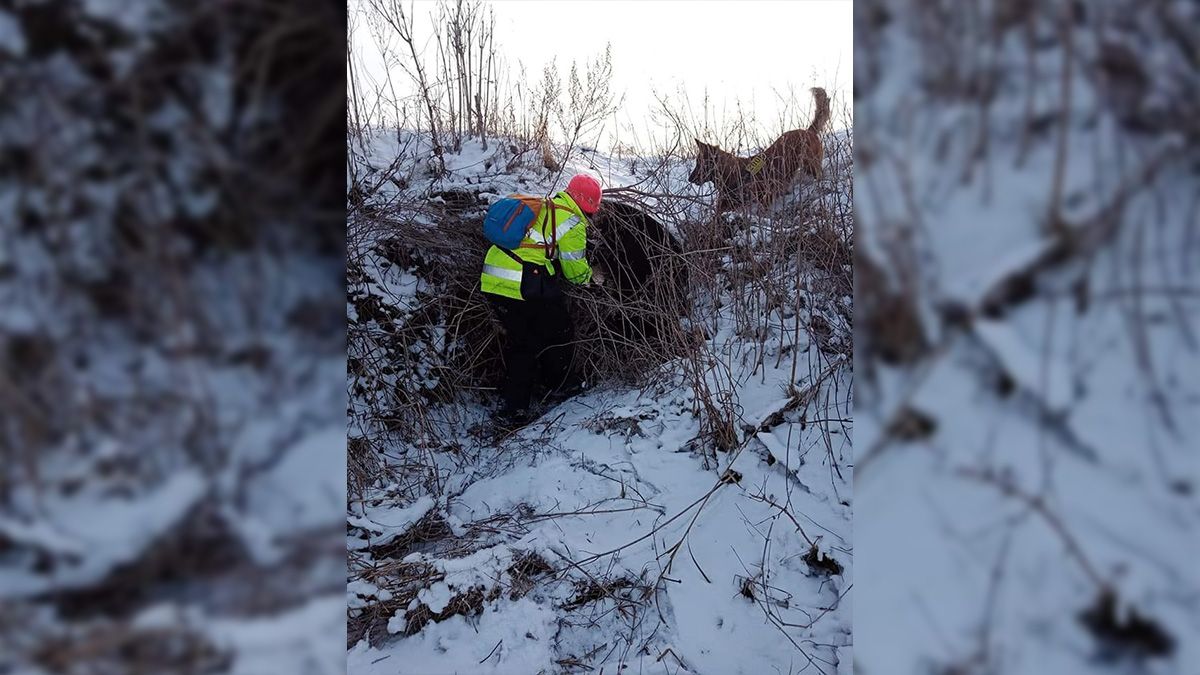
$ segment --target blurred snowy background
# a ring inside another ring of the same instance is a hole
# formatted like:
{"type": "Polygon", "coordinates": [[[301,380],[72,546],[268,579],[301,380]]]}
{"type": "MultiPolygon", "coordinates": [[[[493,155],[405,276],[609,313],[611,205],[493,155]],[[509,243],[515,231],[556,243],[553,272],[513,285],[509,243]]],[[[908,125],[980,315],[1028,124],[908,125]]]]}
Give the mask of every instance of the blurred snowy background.
{"type": "Polygon", "coordinates": [[[336,673],[344,670],[344,311],[344,231],[342,227],[344,8],[334,2],[15,1],[0,8],[0,411],[0,673],[336,673]]]}
{"type": "Polygon", "coordinates": [[[1200,473],[1200,324],[1200,6],[1193,2],[934,2],[855,1],[856,203],[856,435],[856,666],[859,673],[1195,673],[1200,659],[1200,473]]]}

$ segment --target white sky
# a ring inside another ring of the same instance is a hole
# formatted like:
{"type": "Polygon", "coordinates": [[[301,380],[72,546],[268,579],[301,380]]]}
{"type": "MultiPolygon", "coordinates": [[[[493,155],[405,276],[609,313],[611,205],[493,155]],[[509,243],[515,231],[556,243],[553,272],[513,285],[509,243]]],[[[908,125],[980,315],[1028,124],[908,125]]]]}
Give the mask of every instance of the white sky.
{"type": "MultiPolygon", "coordinates": [[[[824,86],[833,99],[833,130],[848,125],[852,91],[852,1],[846,0],[493,0],[490,4],[497,18],[497,52],[507,61],[510,79],[517,78],[521,62],[531,87],[540,80],[543,66],[555,57],[563,79],[572,60],[581,66],[602,53],[606,42],[612,44],[614,92],[625,100],[615,120],[606,123],[600,143],[614,139],[629,143],[632,129],[642,138],[656,134],[652,114],[655,90],[681,107],[685,93],[697,118],[707,89],[715,128],[736,115],[739,99],[745,114],[758,118],[755,131],[768,138],[811,119],[812,102],[808,87],[824,86]],[[796,102],[787,110],[779,96],[796,102]],[[780,124],[781,112],[792,124],[780,124]]],[[[361,73],[381,81],[384,67],[368,30],[361,25],[353,40],[361,73]]],[[[432,0],[418,0],[414,6],[418,40],[432,36],[431,14],[437,6],[432,0]]],[[[397,87],[410,85],[404,72],[393,72],[397,87]]]]}

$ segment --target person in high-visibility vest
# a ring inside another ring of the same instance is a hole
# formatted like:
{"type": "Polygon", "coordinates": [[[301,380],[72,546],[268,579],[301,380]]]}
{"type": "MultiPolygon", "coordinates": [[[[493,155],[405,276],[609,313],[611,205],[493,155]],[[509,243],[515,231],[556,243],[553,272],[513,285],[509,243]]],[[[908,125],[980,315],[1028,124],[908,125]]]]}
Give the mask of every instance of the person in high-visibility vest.
{"type": "Polygon", "coordinates": [[[560,395],[569,395],[579,390],[579,379],[571,370],[573,332],[559,283],[587,284],[592,278],[593,271],[586,258],[586,231],[589,217],[599,209],[602,194],[599,180],[580,173],[572,178],[565,189],[550,197],[549,208],[544,208],[518,247],[510,251],[494,245],[487,251],[480,280],[481,289],[493,304],[505,332],[504,356],[506,375],[501,391],[503,402],[497,421],[504,426],[517,426],[529,422],[529,407],[535,386],[539,384],[560,395]]]}

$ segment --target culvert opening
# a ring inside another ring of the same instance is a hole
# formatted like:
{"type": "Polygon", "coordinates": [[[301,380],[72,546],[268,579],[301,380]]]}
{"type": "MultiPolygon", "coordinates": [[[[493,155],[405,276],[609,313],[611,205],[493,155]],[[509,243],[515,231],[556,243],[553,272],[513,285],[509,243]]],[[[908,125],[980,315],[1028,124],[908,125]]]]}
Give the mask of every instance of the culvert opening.
{"type": "Polygon", "coordinates": [[[680,239],[638,204],[610,199],[603,202],[589,230],[589,262],[604,276],[604,284],[576,295],[571,307],[576,329],[576,365],[585,377],[628,379],[677,355],[680,347],[680,318],[688,313],[688,278],[680,239]]]}

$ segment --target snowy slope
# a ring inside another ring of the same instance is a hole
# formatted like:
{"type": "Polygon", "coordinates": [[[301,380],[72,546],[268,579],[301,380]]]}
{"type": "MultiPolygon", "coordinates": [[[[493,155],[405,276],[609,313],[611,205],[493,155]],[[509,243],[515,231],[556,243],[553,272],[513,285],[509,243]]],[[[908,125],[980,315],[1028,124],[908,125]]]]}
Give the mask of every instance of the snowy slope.
{"type": "MultiPolygon", "coordinates": [[[[350,505],[351,627],[350,673],[516,673],[636,670],[657,673],[849,672],[850,592],[853,581],[850,416],[845,398],[852,375],[844,356],[823,354],[805,331],[794,332],[791,310],[763,320],[763,342],[738,331],[730,311],[713,310],[716,328],[703,337],[702,352],[712,357],[701,373],[709,389],[727,393],[737,417],[730,451],[714,450],[697,411],[700,403],[684,362],[669,362],[641,388],[606,382],[543,413],[537,422],[499,443],[486,434],[489,398],[463,396],[451,408],[431,406],[430,416],[445,415],[443,443],[454,446],[454,454],[426,450],[443,470],[441,491],[408,490],[398,461],[394,480],[380,480],[350,505]],[[363,635],[354,629],[364,624],[376,627],[363,635]]],[[[386,198],[401,202],[426,194],[473,188],[490,200],[512,191],[549,192],[554,176],[518,157],[493,138],[486,152],[477,141],[467,141],[461,154],[445,158],[451,175],[432,182],[410,163],[398,164],[405,181],[384,181],[386,198]]],[[[665,158],[666,171],[649,171],[656,159],[583,154],[568,162],[563,177],[583,169],[600,175],[606,187],[637,185],[644,192],[696,196],[700,213],[710,188],[686,184],[690,161],[665,158]]],[[[427,282],[366,255],[364,292],[412,310],[427,282]]],[[[405,143],[382,133],[368,154],[375,168],[391,167],[405,143]]],[[[389,456],[415,462],[416,450],[397,440],[383,444],[389,456]]],[[[351,444],[374,434],[370,424],[352,418],[351,444]]],[[[351,302],[351,355],[355,355],[355,321],[374,327],[351,302]]],[[[367,397],[351,401],[361,420],[373,409],[367,397]]],[[[772,223],[769,218],[744,236],[765,237],[772,223]]]]}
{"type": "Polygon", "coordinates": [[[1131,133],[1121,125],[1101,85],[1095,36],[1133,29],[1131,2],[1079,18],[1068,112],[1063,116],[1063,49],[1050,8],[1025,7],[1028,18],[1005,19],[998,5],[987,21],[971,22],[965,12],[915,13],[904,2],[878,2],[860,8],[877,38],[860,50],[859,148],[876,159],[859,165],[860,244],[893,273],[906,267],[894,244],[905,236],[918,261],[915,297],[934,346],[912,365],[879,368],[877,381],[859,388],[858,442],[872,456],[859,466],[855,523],[860,583],[856,599],[856,662],[864,672],[1003,672],[1008,673],[1195,672],[1197,653],[1197,513],[1197,378],[1200,361],[1191,327],[1199,309],[1195,295],[1150,290],[1194,286],[1196,250],[1187,233],[1194,225],[1195,176],[1178,133],[1131,133]],[[953,75],[962,83],[995,74],[995,96],[984,106],[976,97],[932,94],[953,75]],[[1059,259],[1046,255],[1058,245],[1050,214],[1061,165],[1061,218],[1083,244],[1059,259]],[[901,412],[915,409],[930,417],[931,429],[921,437],[898,437],[893,425],[901,412]],[[937,50],[973,42],[986,57],[957,60],[937,50]],[[1106,629],[1090,618],[1108,591],[1117,598],[1106,629]],[[937,32],[937,20],[964,24],[937,32]]]}

